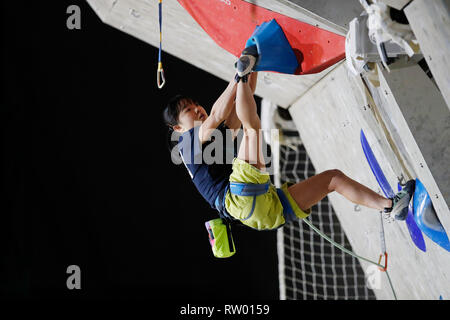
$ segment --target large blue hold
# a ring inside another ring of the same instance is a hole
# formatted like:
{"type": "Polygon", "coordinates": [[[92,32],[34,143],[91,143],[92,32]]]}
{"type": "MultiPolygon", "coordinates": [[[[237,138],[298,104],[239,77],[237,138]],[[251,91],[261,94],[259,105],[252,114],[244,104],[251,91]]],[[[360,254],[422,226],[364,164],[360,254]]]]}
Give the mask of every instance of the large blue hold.
{"type": "Polygon", "coordinates": [[[433,241],[448,251],[450,251],[450,243],[447,235],[442,225],[437,216],[434,208],[431,202],[430,196],[424,186],[419,179],[416,179],[415,190],[413,202],[414,210],[414,218],[417,224],[422,231],[433,241]]]}
{"type": "Polygon", "coordinates": [[[257,63],[255,67],[255,71],[272,71],[289,74],[294,74],[299,65],[296,56],[283,31],[274,18],[269,22],[265,22],[255,28],[253,33],[246,43],[245,48],[256,44],[259,56],[257,63]]]}
{"type": "MultiPolygon", "coordinates": [[[[413,201],[411,201],[408,208],[408,213],[405,221],[408,228],[408,230],[413,241],[419,249],[420,249],[425,252],[426,252],[426,247],[422,232],[415,221],[413,212],[414,210],[413,205],[413,201]]],[[[400,184],[398,184],[398,191],[402,190],[402,188],[400,184]]]]}
{"type": "MultiPolygon", "coordinates": [[[[380,166],[372,150],[369,145],[364,133],[361,129],[360,135],[360,139],[363,150],[369,165],[378,183],[386,197],[391,198],[395,195],[380,166]]],[[[412,240],[416,246],[422,251],[426,252],[426,245],[421,231],[414,220],[412,210],[410,206],[406,220],[406,224],[412,240]]]]}

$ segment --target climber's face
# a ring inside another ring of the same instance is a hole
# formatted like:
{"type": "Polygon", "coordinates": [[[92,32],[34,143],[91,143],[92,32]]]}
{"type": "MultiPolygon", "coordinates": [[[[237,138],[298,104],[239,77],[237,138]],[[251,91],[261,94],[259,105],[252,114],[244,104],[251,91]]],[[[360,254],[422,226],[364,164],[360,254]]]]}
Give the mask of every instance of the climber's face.
{"type": "Polygon", "coordinates": [[[202,106],[197,103],[187,102],[181,109],[178,116],[178,124],[173,127],[174,130],[178,132],[184,132],[189,130],[196,125],[200,125],[200,124],[209,117],[206,111],[202,106]]]}

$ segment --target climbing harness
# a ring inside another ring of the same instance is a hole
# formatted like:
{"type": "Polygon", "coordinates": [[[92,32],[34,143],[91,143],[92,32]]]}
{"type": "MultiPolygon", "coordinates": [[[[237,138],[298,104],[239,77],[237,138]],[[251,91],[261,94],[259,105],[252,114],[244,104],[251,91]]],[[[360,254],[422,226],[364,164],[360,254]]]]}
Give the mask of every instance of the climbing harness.
{"type": "Polygon", "coordinates": [[[164,70],[163,70],[161,58],[162,48],[162,0],[159,0],[159,24],[160,32],[159,51],[158,58],[157,79],[157,85],[160,90],[163,86],[164,86],[165,82],[164,70]]]}
{"type": "MultiPolygon", "coordinates": [[[[254,198],[251,211],[247,217],[241,220],[246,220],[250,218],[253,212],[255,206],[256,196],[267,192],[270,185],[269,183],[261,184],[254,184],[230,182],[224,190],[216,197],[215,206],[219,213],[220,218],[215,220],[221,220],[223,224],[228,228],[232,220],[237,220],[229,215],[225,208],[225,196],[228,190],[235,195],[248,196],[253,196],[254,198]]],[[[302,220],[320,236],[342,251],[356,258],[372,264],[378,267],[381,271],[385,272],[395,300],[397,300],[397,297],[387,269],[387,256],[382,213],[380,213],[381,219],[381,228],[380,235],[382,252],[378,262],[373,261],[364,257],[358,255],[337,243],[318,229],[306,218],[302,220]],[[383,266],[381,262],[383,255],[385,259],[385,263],[383,266]]],[[[289,202],[281,189],[277,188],[277,193],[283,208],[283,212],[286,222],[290,222],[297,219],[289,202]]],[[[226,247],[223,242],[227,241],[229,248],[234,248],[233,255],[235,251],[233,240],[230,231],[228,238],[222,237],[222,242],[219,246],[223,248],[226,247]]],[[[218,251],[219,241],[211,242],[211,238],[217,237],[216,234],[212,234],[209,229],[210,241],[215,256],[218,251]]],[[[227,257],[232,255],[226,255],[218,257],[227,257]]],[[[206,222],[209,223],[213,220],[206,222]]],[[[222,236],[224,233],[222,230],[222,236]]]]}
{"type": "MultiPolygon", "coordinates": [[[[231,257],[236,251],[231,231],[231,225],[250,219],[252,216],[255,208],[257,196],[267,193],[270,186],[269,182],[262,184],[255,184],[234,182],[230,182],[219,194],[215,201],[215,207],[219,214],[219,218],[208,221],[205,224],[209,237],[210,244],[215,257],[220,258],[224,258],[231,257]],[[237,219],[231,216],[227,211],[225,207],[225,197],[228,191],[232,194],[242,196],[248,196],[253,197],[252,208],[246,217],[242,219],[237,219]]],[[[288,200],[281,189],[277,189],[277,192],[283,207],[283,214],[287,223],[297,218],[288,200]]]]}
{"type": "MultiPolygon", "coordinates": [[[[255,208],[256,200],[256,196],[264,194],[268,192],[270,186],[269,182],[261,184],[257,184],[234,182],[230,182],[226,187],[223,192],[218,195],[215,201],[215,206],[218,211],[220,216],[224,219],[230,221],[244,221],[250,219],[252,216],[255,208]],[[241,219],[237,219],[231,216],[227,211],[225,207],[225,196],[229,190],[231,194],[242,196],[252,196],[253,198],[252,207],[249,213],[245,218],[241,219]]],[[[282,189],[278,188],[276,190],[281,203],[283,208],[283,215],[286,222],[290,222],[296,220],[297,218],[289,202],[282,189]]]]}
{"type": "Polygon", "coordinates": [[[256,201],[256,197],[267,192],[269,188],[269,183],[261,184],[237,183],[239,182],[230,182],[229,186],[229,190],[232,194],[240,196],[252,196],[253,198],[252,207],[250,212],[247,217],[240,220],[243,221],[250,219],[253,214],[255,207],[256,201]]]}

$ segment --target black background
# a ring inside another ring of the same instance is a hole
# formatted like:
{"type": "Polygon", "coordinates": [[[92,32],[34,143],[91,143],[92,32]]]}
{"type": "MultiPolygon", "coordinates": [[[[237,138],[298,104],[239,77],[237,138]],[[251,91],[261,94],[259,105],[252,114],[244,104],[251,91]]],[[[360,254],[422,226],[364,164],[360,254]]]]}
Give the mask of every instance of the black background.
{"type": "Polygon", "coordinates": [[[233,299],[279,299],[276,242],[276,232],[259,232],[248,229],[233,229],[237,252],[232,258],[223,260],[214,258],[211,251],[204,222],[217,216],[196,190],[184,166],[172,164],[166,146],[166,128],[162,122],[161,112],[169,98],[178,93],[189,94],[209,109],[228,83],[163,52],[163,62],[167,83],[161,91],[156,87],[157,49],[102,22],[86,2],[76,1],[2,2],[2,78],[1,126],[3,133],[3,202],[0,227],[1,263],[0,276],[2,296],[20,298],[148,298],[173,299],[179,301],[233,299]],[[81,30],[67,30],[67,6],[77,4],[81,9],[81,30]],[[66,286],[68,265],[78,265],[81,269],[81,290],[68,290],[66,286]]]}

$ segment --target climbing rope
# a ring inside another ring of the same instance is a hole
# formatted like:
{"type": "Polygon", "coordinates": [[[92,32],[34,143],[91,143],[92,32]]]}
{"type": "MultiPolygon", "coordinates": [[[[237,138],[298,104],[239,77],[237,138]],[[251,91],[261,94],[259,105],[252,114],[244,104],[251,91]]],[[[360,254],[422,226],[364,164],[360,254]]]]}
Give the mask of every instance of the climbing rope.
{"type": "MultiPolygon", "coordinates": [[[[408,169],[406,164],[397,147],[395,144],[394,140],[389,131],[383,119],[371,93],[368,85],[364,77],[360,77],[364,86],[365,90],[366,97],[367,97],[371,106],[370,110],[371,109],[377,122],[379,123],[384,134],[401,167],[404,172],[406,176],[406,181],[412,179],[413,175],[411,173],[408,169]]],[[[400,183],[402,183],[400,177],[398,177],[400,183]]]]}
{"type": "Polygon", "coordinates": [[[159,24],[160,32],[159,51],[158,58],[157,79],[157,85],[160,90],[164,85],[165,83],[164,71],[162,65],[161,57],[162,49],[162,0],[159,0],[159,5],[158,3],[159,9],[159,24]],[[162,83],[161,81],[162,78],[162,83]]]}
{"type": "MultiPolygon", "coordinates": [[[[367,262],[377,266],[386,273],[387,278],[391,289],[395,300],[397,300],[397,296],[392,283],[391,279],[387,270],[387,259],[386,261],[386,265],[384,266],[379,263],[375,262],[364,257],[358,255],[351,251],[347,249],[343,246],[337,243],[322,232],[318,229],[307,219],[303,219],[304,222],[312,229],[323,238],[342,251],[358,259],[360,259],[367,262]]],[[[384,238],[384,231],[383,233],[383,240],[384,238]]],[[[387,258],[387,253],[386,256],[387,258]]]]}

